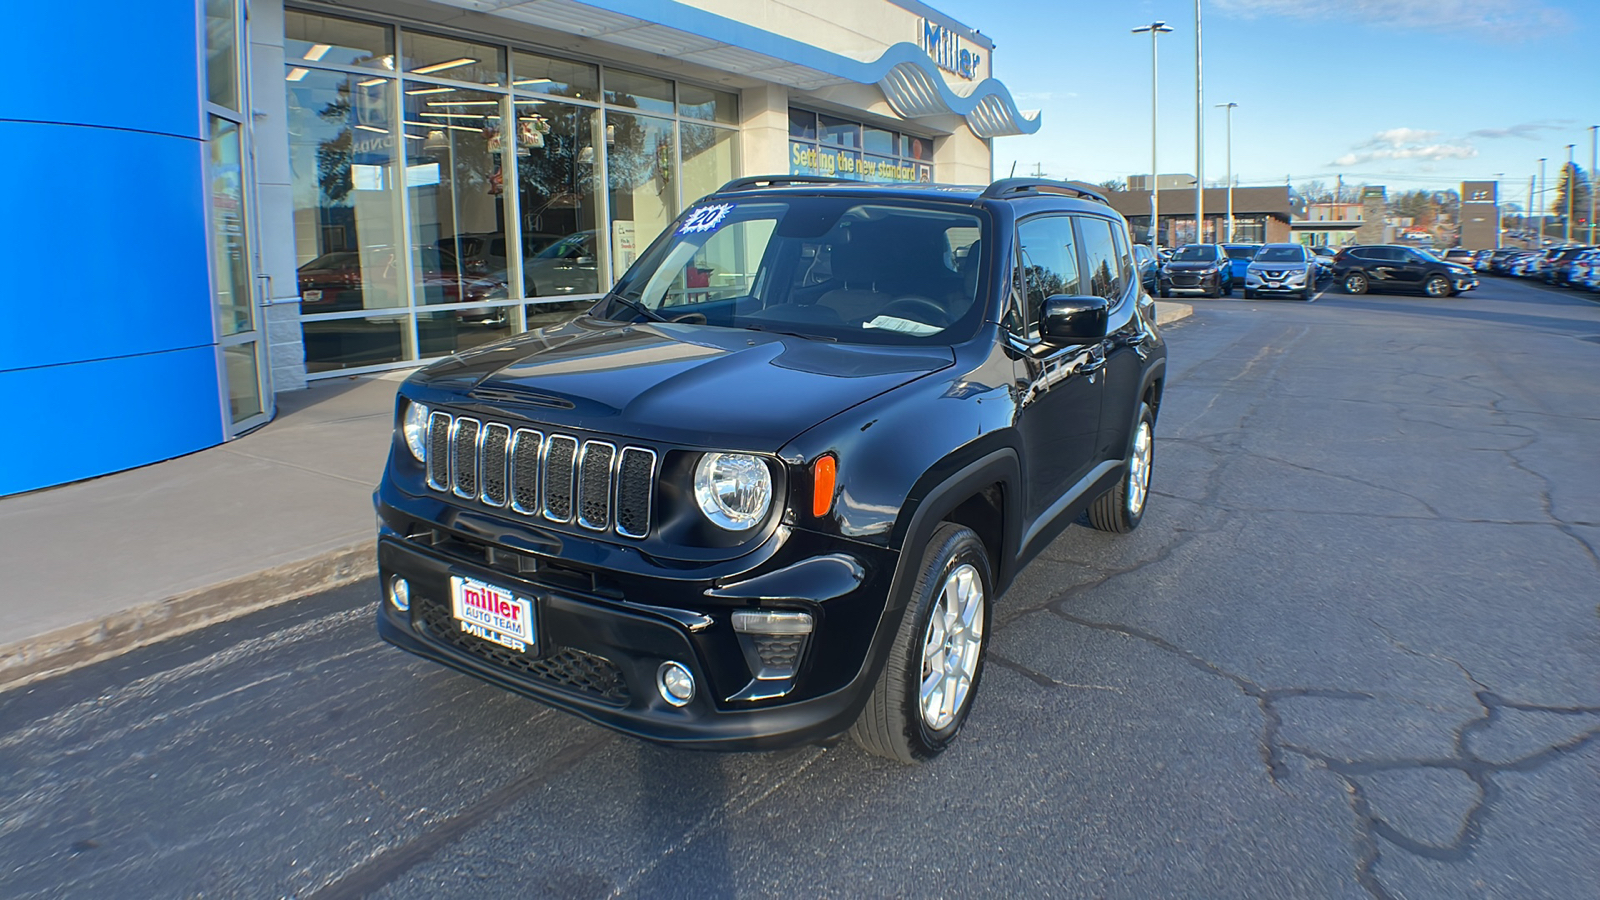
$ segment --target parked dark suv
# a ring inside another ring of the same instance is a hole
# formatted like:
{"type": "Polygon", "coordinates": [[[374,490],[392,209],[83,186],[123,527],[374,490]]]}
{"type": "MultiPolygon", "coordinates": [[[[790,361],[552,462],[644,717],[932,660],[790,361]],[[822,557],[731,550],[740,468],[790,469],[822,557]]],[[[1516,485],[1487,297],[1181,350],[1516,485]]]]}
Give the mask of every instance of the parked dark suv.
{"type": "Polygon", "coordinates": [[[1215,244],[1190,244],[1177,249],[1161,268],[1159,292],[1162,297],[1178,294],[1199,294],[1210,297],[1232,296],[1234,283],[1232,262],[1222,247],[1215,244]]]}
{"type": "Polygon", "coordinates": [[[390,459],[378,491],[381,636],[402,648],[639,738],[707,748],[767,748],[824,740],[848,730],[870,751],[909,763],[939,754],[960,730],[980,685],[992,607],[1023,566],[1081,514],[1100,531],[1129,532],[1145,512],[1166,357],[1151,298],[1140,288],[1125,221],[1094,191],[1075,184],[1013,178],[982,188],[924,185],[890,186],[777,176],[736,180],[690,207],[648,248],[607,296],[572,322],[459,353],[415,373],[400,387],[390,459]]]}
{"type": "Polygon", "coordinates": [[[1474,270],[1467,266],[1442,261],[1430,253],[1399,245],[1351,245],[1341,250],[1334,260],[1333,276],[1348,294],[1401,291],[1420,292],[1432,297],[1448,297],[1476,287],[1478,282],[1474,270]]]}

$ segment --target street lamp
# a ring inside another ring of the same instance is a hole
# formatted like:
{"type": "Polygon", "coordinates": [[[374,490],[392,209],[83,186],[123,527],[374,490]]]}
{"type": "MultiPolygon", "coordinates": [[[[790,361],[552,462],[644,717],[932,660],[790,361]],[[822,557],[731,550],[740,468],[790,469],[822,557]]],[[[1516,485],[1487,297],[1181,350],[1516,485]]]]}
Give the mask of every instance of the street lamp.
{"type": "Polygon", "coordinates": [[[1152,250],[1160,245],[1159,234],[1159,192],[1157,154],[1157,36],[1162,33],[1169,33],[1173,30],[1163,21],[1154,21],[1148,25],[1132,29],[1133,34],[1150,33],[1152,46],[1152,106],[1151,187],[1150,239],[1152,250]]]}
{"type": "Polygon", "coordinates": [[[1596,173],[1597,163],[1600,163],[1600,125],[1591,125],[1591,156],[1589,214],[1589,243],[1593,244],[1595,240],[1596,214],[1596,194],[1600,186],[1596,184],[1596,173]]]}
{"type": "Polygon", "coordinates": [[[1545,210],[1542,206],[1546,188],[1545,171],[1545,164],[1548,158],[1539,158],[1540,166],[1538,184],[1538,201],[1540,205],[1539,209],[1538,242],[1535,249],[1544,250],[1544,242],[1545,210]]]}
{"type": "Polygon", "coordinates": [[[1203,243],[1203,193],[1204,187],[1203,154],[1202,50],[1201,35],[1201,0],[1195,0],[1195,27],[1196,73],[1195,80],[1196,104],[1196,243],[1203,243]]]}
{"type": "Polygon", "coordinates": [[[1231,169],[1231,117],[1233,109],[1239,105],[1235,102],[1229,102],[1224,104],[1217,104],[1217,108],[1226,108],[1227,122],[1226,162],[1227,170],[1227,238],[1230,242],[1236,238],[1233,201],[1233,181],[1231,169]]]}
{"type": "Polygon", "coordinates": [[[1494,197],[1495,203],[1495,249],[1502,249],[1502,237],[1504,229],[1504,223],[1502,215],[1500,197],[1501,197],[1500,182],[1506,173],[1495,173],[1496,180],[1494,197]]]}
{"type": "Polygon", "coordinates": [[[1574,144],[1569,143],[1566,147],[1569,156],[1566,167],[1567,192],[1567,204],[1564,240],[1566,244],[1571,244],[1571,230],[1576,179],[1573,158],[1574,144]]]}

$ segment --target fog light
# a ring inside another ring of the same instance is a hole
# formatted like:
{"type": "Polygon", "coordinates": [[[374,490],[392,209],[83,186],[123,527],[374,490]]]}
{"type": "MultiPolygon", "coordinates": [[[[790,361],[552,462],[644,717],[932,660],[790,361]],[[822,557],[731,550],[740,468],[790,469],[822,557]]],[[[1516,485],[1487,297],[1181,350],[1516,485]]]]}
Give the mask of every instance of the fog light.
{"type": "Polygon", "coordinates": [[[739,610],[732,614],[732,622],[735,632],[770,635],[809,635],[813,629],[813,618],[809,613],[789,611],[761,611],[739,610]]]}
{"type": "Polygon", "coordinates": [[[675,707],[681,707],[692,701],[695,691],[694,678],[687,668],[678,662],[669,661],[662,664],[658,670],[657,677],[658,691],[664,700],[675,707]]]}
{"type": "Polygon", "coordinates": [[[393,576],[389,588],[389,600],[396,609],[403,612],[409,610],[409,582],[401,576],[393,576]]]}

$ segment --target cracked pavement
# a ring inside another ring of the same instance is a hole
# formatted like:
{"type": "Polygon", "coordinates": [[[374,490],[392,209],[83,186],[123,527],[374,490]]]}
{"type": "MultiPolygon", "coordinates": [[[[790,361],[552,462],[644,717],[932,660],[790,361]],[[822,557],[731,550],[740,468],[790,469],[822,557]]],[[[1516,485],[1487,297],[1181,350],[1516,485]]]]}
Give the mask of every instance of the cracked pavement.
{"type": "Polygon", "coordinates": [[[1600,304],[1493,279],[1463,300],[1327,295],[1319,303],[1200,301],[1194,318],[1169,330],[1173,367],[1158,429],[1153,500],[1142,527],[1127,537],[1069,528],[994,606],[990,653],[976,708],[956,747],[929,766],[902,769],[842,744],[763,754],[708,755],[635,743],[377,644],[370,623],[370,585],[338,591],[182,638],[0,698],[0,858],[0,896],[493,897],[906,896],[1480,898],[1600,896],[1600,346],[1575,338],[1600,332],[1600,304]]]}

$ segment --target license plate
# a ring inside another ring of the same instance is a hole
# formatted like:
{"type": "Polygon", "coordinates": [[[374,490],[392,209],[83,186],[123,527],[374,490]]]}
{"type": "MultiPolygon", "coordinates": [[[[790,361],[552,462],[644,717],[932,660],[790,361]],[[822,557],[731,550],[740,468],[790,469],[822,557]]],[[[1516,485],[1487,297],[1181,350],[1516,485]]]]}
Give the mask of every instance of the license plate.
{"type": "Polygon", "coordinates": [[[302,301],[315,303],[322,301],[323,291],[319,290],[307,290],[302,292],[302,301]]]}
{"type": "Polygon", "coordinates": [[[532,600],[517,597],[509,590],[460,576],[451,576],[452,613],[461,631],[519,652],[526,652],[535,640],[532,600]]]}
{"type": "Polygon", "coordinates": [[[1270,289],[1277,289],[1282,287],[1282,283],[1278,282],[1267,282],[1266,287],[1270,289]]]}

